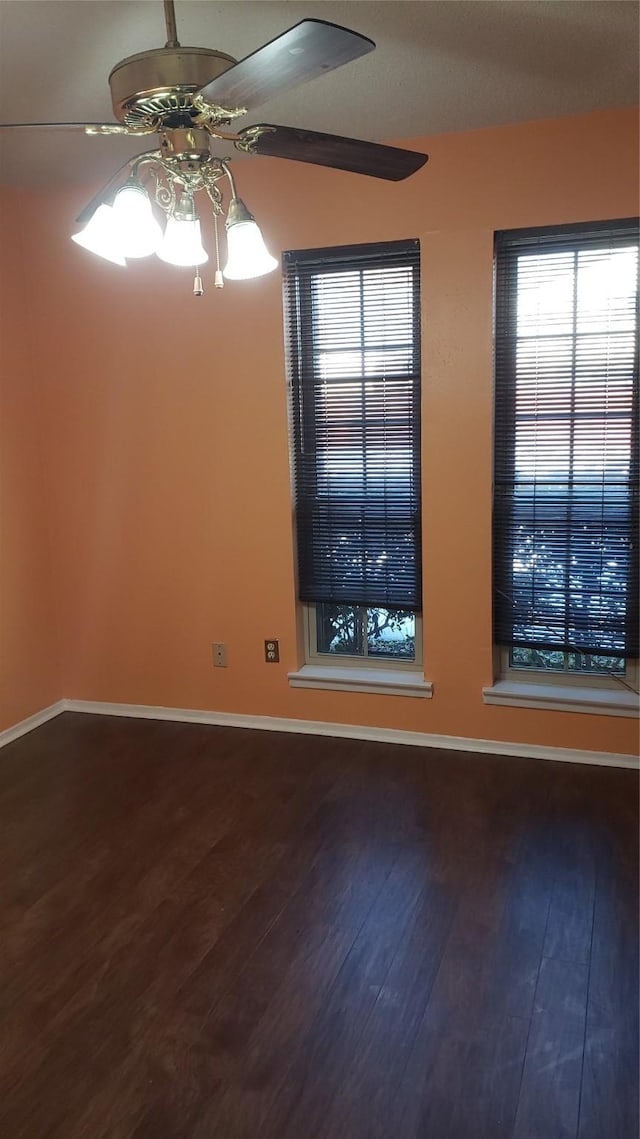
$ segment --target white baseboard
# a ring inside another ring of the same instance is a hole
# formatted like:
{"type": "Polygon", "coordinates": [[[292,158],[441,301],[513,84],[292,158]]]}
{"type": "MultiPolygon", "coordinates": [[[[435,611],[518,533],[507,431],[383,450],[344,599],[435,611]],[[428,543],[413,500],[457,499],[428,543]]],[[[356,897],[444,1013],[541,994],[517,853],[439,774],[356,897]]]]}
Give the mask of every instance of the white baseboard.
{"type": "Polygon", "coordinates": [[[632,755],[468,738],[365,726],[210,711],[71,700],[64,700],[62,710],[98,714],[223,726],[338,737],[440,749],[617,767],[638,769],[638,759],[632,755]]]}
{"type": "Polygon", "coordinates": [[[0,748],[3,747],[43,724],[66,710],[66,701],[62,700],[40,711],[10,727],[0,732],[0,748]]]}
{"type": "Polygon", "coordinates": [[[222,712],[64,699],[0,733],[0,748],[65,711],[105,715],[170,721],[347,738],[430,748],[578,763],[636,769],[639,765],[637,758],[632,755],[555,747],[424,733],[395,729],[222,712]]]}

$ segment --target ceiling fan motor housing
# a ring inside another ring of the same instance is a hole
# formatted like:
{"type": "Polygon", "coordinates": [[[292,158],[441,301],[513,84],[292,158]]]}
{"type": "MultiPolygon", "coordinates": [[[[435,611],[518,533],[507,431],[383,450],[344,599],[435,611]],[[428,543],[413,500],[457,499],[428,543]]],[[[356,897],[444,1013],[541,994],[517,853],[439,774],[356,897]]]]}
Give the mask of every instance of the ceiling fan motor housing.
{"type": "Polygon", "coordinates": [[[155,119],[191,108],[192,96],[235,63],[235,58],[221,52],[205,48],[180,46],[154,49],[131,56],[121,61],[112,69],[109,78],[114,113],[118,120],[133,126],[150,117],[155,119]]]}
{"type": "Polygon", "coordinates": [[[210,135],[206,130],[192,127],[184,128],[170,128],[159,131],[160,149],[164,158],[193,164],[197,167],[202,160],[210,157],[210,135]]]}

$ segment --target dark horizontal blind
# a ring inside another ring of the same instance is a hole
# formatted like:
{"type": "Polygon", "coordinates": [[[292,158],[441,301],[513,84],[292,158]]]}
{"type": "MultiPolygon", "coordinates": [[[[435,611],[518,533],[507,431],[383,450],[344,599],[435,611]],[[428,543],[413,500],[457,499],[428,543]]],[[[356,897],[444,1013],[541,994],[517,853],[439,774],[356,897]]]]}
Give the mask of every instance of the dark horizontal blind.
{"type": "Polygon", "coordinates": [[[285,302],[292,397],[294,466],[299,592],[301,601],[421,610],[420,437],[420,342],[419,241],[410,241],[291,252],[284,254],[285,302]]]}
{"type": "Polygon", "coordinates": [[[496,643],[631,657],[638,656],[638,221],[631,219],[604,224],[499,233],[496,242],[496,333],[494,519],[494,631],[496,643]]]}

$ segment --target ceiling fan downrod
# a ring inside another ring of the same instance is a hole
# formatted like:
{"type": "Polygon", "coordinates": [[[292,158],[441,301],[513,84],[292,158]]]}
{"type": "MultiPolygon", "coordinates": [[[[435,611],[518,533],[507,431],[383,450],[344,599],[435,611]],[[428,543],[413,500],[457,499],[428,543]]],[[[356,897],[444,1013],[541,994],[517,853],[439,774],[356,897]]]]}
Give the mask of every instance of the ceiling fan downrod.
{"type": "Polygon", "coordinates": [[[174,0],[164,0],[164,11],[167,37],[166,48],[176,48],[181,46],[177,38],[177,31],[174,4],[174,0]]]}

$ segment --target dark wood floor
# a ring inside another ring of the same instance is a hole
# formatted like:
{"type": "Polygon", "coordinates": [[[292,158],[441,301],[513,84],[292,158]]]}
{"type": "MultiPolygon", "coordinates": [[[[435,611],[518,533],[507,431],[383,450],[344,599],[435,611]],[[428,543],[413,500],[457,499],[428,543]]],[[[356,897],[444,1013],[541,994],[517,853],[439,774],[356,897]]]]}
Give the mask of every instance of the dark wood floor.
{"type": "Polygon", "coordinates": [[[637,778],[627,771],[281,734],[65,714],[0,752],[2,939],[0,1134],[6,1139],[505,1139],[637,1139],[637,778]]]}

